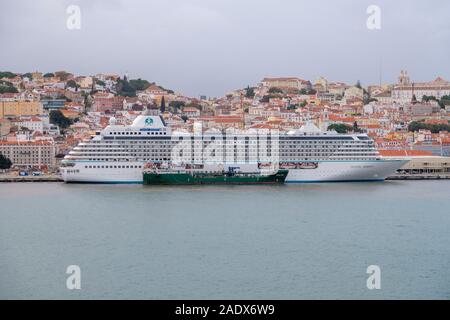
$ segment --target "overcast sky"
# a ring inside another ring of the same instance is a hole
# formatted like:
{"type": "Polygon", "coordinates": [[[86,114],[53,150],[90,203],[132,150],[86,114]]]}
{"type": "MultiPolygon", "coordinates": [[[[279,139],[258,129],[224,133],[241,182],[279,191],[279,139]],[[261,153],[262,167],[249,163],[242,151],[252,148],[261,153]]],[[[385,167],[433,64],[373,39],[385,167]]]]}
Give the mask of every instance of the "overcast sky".
{"type": "Polygon", "coordinates": [[[107,72],[122,74],[128,71],[130,78],[144,78],[188,95],[221,96],[230,90],[258,83],[265,76],[294,76],[313,81],[321,75],[332,81],[345,81],[352,84],[359,79],[363,85],[378,84],[381,64],[383,82],[395,82],[401,69],[407,69],[414,81],[427,81],[439,76],[450,79],[450,0],[388,0],[384,1],[374,0],[178,0],[0,0],[0,69],[18,72],[67,70],[76,74],[86,75],[107,72]],[[381,7],[381,30],[369,30],[366,25],[367,16],[366,9],[371,4],[381,7]],[[70,30],[65,26],[69,16],[66,12],[68,5],[78,5],[81,10],[81,30],[70,30]]]}

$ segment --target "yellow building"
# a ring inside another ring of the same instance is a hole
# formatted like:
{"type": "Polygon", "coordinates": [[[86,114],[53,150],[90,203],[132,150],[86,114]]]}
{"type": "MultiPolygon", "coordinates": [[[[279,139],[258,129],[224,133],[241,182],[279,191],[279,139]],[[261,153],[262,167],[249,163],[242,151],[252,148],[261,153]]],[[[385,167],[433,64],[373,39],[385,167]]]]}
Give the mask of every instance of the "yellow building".
{"type": "Polygon", "coordinates": [[[0,102],[0,120],[6,117],[10,117],[25,116],[39,115],[43,114],[43,107],[41,102],[35,101],[13,101],[9,102],[0,102]]]}
{"type": "Polygon", "coordinates": [[[79,80],[79,84],[81,88],[91,88],[93,84],[93,78],[88,76],[89,77],[83,77],[79,80]]]}
{"type": "Polygon", "coordinates": [[[35,80],[43,80],[43,74],[40,72],[35,72],[31,73],[31,75],[34,81],[35,80]]]}
{"type": "Polygon", "coordinates": [[[9,134],[11,127],[11,122],[7,119],[0,119],[0,137],[9,134]]]}
{"type": "Polygon", "coordinates": [[[311,88],[311,83],[308,81],[304,80],[294,77],[278,77],[274,78],[264,78],[261,82],[264,86],[269,87],[275,87],[283,89],[285,88],[301,90],[302,89],[307,89],[311,88]]]}

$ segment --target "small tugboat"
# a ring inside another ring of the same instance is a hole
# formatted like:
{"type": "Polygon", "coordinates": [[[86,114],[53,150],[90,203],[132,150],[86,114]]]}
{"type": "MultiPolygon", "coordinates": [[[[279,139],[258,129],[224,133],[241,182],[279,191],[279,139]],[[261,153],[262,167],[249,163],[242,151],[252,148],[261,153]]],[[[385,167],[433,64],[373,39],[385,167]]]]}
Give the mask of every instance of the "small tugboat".
{"type": "Polygon", "coordinates": [[[206,170],[203,165],[170,166],[157,164],[151,164],[146,166],[143,172],[143,181],[144,185],[245,185],[268,184],[283,184],[288,174],[288,170],[259,170],[255,172],[240,172],[231,166],[226,170],[220,168],[216,170],[206,170]]]}

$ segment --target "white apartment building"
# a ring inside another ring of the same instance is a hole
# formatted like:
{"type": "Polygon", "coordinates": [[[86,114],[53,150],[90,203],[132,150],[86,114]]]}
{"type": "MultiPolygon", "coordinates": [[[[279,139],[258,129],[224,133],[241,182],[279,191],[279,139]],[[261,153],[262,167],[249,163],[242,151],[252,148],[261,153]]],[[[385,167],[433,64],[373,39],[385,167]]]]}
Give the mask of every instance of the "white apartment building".
{"type": "Polygon", "coordinates": [[[439,77],[434,80],[430,82],[420,83],[415,83],[411,81],[406,71],[401,71],[399,78],[399,83],[395,85],[392,91],[392,101],[399,103],[406,103],[411,102],[414,95],[418,101],[421,101],[423,96],[433,96],[438,99],[439,99],[446,95],[450,95],[450,83],[443,78],[439,77]]]}
{"type": "Polygon", "coordinates": [[[56,148],[54,143],[47,141],[0,141],[0,153],[11,160],[14,166],[23,167],[51,166],[55,165],[55,158],[56,148]]]}
{"type": "Polygon", "coordinates": [[[31,117],[22,117],[18,120],[12,122],[19,128],[26,128],[32,131],[38,131],[42,133],[47,131],[48,127],[49,127],[48,118],[42,118],[35,116],[31,117]]]}

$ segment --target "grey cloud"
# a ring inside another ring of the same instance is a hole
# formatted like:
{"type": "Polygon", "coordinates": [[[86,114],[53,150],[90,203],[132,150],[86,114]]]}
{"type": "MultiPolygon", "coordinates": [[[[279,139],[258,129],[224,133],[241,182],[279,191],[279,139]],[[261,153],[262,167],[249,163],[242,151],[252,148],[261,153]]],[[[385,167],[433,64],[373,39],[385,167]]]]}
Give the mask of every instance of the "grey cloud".
{"type": "Polygon", "coordinates": [[[415,81],[429,80],[439,75],[449,78],[450,36],[450,3],[446,1],[370,0],[313,1],[275,0],[165,0],[151,1],[127,0],[103,1],[73,0],[65,1],[36,0],[32,1],[3,1],[0,13],[0,70],[23,72],[36,70],[47,71],[64,69],[81,74],[94,74],[100,72],[129,73],[131,77],[142,77],[190,95],[206,94],[213,96],[223,95],[229,90],[256,83],[264,76],[296,76],[312,80],[322,75],[332,80],[340,80],[352,83],[359,79],[363,84],[378,83],[381,62],[384,82],[394,82],[400,69],[408,69],[415,81]],[[382,30],[372,32],[366,28],[366,7],[371,4],[379,5],[382,10],[382,30]],[[82,29],[76,31],[66,30],[66,7],[71,4],[80,5],[82,12],[82,29]]]}

